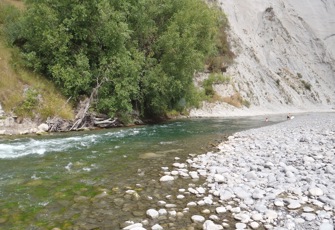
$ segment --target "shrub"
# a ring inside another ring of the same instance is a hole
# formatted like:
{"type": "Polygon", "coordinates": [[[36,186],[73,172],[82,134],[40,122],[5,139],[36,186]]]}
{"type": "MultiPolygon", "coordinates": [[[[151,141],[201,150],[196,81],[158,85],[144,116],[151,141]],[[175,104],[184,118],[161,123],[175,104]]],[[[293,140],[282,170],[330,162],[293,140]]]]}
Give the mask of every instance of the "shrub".
{"type": "Polygon", "coordinates": [[[311,84],[310,83],[303,80],[302,81],[303,86],[304,84],[305,89],[309,90],[310,92],[311,90],[311,84]]]}
{"type": "Polygon", "coordinates": [[[213,96],[215,93],[213,87],[214,84],[225,84],[230,82],[230,77],[222,75],[223,74],[215,73],[211,73],[208,78],[203,81],[202,85],[205,91],[205,94],[209,96],[213,96]]]}

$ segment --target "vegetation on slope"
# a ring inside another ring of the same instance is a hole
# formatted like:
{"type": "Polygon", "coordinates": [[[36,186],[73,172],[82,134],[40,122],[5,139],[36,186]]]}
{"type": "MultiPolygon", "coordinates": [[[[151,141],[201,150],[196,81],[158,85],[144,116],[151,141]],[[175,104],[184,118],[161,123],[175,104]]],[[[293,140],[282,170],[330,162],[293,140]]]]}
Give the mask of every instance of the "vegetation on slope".
{"type": "MultiPolygon", "coordinates": [[[[130,117],[134,110],[146,117],[152,117],[161,116],[172,110],[182,111],[188,106],[195,105],[199,100],[198,93],[194,88],[192,80],[194,72],[204,69],[206,59],[213,69],[217,69],[218,61],[227,54],[228,46],[225,39],[224,30],[227,24],[224,14],[216,8],[211,8],[201,0],[183,0],[179,1],[169,0],[128,0],[124,1],[112,0],[94,0],[88,1],[66,0],[53,1],[43,0],[27,0],[23,15],[10,21],[5,30],[9,43],[20,50],[20,57],[26,67],[38,74],[45,76],[57,86],[65,96],[77,103],[83,96],[93,98],[93,109],[111,116],[123,117],[125,120],[130,117]]],[[[33,97],[36,93],[33,88],[29,95],[33,97]]],[[[27,104],[35,104],[34,100],[27,104]]]]}
{"type": "Polygon", "coordinates": [[[67,103],[65,98],[60,94],[52,82],[37,74],[23,68],[20,64],[16,49],[10,48],[7,46],[4,38],[3,28],[5,23],[12,22],[19,16],[18,6],[21,10],[23,7],[22,2],[16,1],[12,1],[16,4],[14,8],[11,4],[8,4],[13,2],[6,0],[4,3],[0,2],[0,101],[5,111],[9,112],[13,112],[20,117],[28,117],[37,118],[44,120],[48,117],[52,117],[57,116],[66,119],[73,119],[73,112],[71,106],[67,103]]]}

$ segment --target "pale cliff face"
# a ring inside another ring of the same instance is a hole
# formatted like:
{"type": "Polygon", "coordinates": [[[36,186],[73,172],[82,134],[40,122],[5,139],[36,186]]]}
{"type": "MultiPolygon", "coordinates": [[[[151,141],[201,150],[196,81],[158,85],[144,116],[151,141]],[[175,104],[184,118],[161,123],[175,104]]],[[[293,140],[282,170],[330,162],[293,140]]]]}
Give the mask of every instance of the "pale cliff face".
{"type": "MultiPolygon", "coordinates": [[[[203,109],[191,111],[191,116],[209,116],[244,115],[270,113],[278,113],[292,111],[317,111],[335,108],[335,0],[250,0],[220,0],[219,4],[227,15],[230,25],[231,44],[234,52],[237,56],[234,65],[229,67],[227,73],[233,80],[232,85],[245,99],[251,102],[250,108],[237,109],[222,103],[209,104],[205,103],[203,109]]],[[[227,91],[220,89],[217,93],[227,96],[227,91]]]]}

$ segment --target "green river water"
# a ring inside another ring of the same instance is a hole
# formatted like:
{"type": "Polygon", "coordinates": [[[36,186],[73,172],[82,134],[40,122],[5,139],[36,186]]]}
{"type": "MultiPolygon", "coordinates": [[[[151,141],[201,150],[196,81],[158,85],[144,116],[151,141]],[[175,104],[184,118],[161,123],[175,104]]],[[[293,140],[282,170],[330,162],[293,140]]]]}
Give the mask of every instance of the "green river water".
{"type": "MultiPolygon", "coordinates": [[[[251,117],[249,118],[205,119],[190,119],[180,120],[153,125],[84,132],[75,132],[42,136],[4,137],[0,138],[0,229],[61,229],[121,229],[121,224],[128,220],[140,220],[145,219],[145,210],[156,204],[155,198],[162,199],[169,195],[176,193],[174,186],[186,186],[189,182],[177,182],[172,186],[159,185],[159,179],[162,175],[161,167],[166,166],[170,168],[176,157],[180,158],[180,162],[184,162],[190,154],[204,154],[221,141],[228,135],[238,131],[267,125],[284,120],[284,116],[271,118],[270,122],[264,123],[264,117],[251,117]],[[137,198],[124,193],[129,189],[134,189],[138,194],[137,198]],[[143,199],[151,196],[155,199],[143,199]]],[[[173,229],[181,229],[185,226],[178,226],[178,220],[176,226],[168,225],[173,229]]]]}

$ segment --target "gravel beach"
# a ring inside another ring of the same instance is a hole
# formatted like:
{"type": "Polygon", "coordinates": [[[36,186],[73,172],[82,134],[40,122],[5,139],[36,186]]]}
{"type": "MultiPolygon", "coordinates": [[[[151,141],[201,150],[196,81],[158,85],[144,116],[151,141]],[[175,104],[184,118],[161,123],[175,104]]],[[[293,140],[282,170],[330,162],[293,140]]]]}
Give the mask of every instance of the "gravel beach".
{"type": "MultiPolygon", "coordinates": [[[[278,124],[236,133],[218,146],[219,151],[190,157],[186,163],[179,163],[177,158],[172,167],[161,167],[165,175],[160,178],[161,183],[172,183],[177,180],[205,178],[205,182],[200,187],[190,183],[188,188],[180,190],[180,197],[185,196],[193,197],[194,201],[186,203],[184,207],[174,207],[177,212],[184,213],[183,218],[191,218],[193,225],[182,229],[203,229],[207,230],[226,229],[309,229],[334,230],[335,215],[335,113],[330,113],[300,114],[293,119],[278,124]],[[199,213],[189,211],[192,206],[200,206],[199,213]]],[[[135,223],[134,228],[130,225],[126,229],[166,229],[159,225],[160,210],[154,208],[147,210],[147,217],[152,222],[135,223]],[[156,223],[152,227],[149,223],[156,223]]]]}

